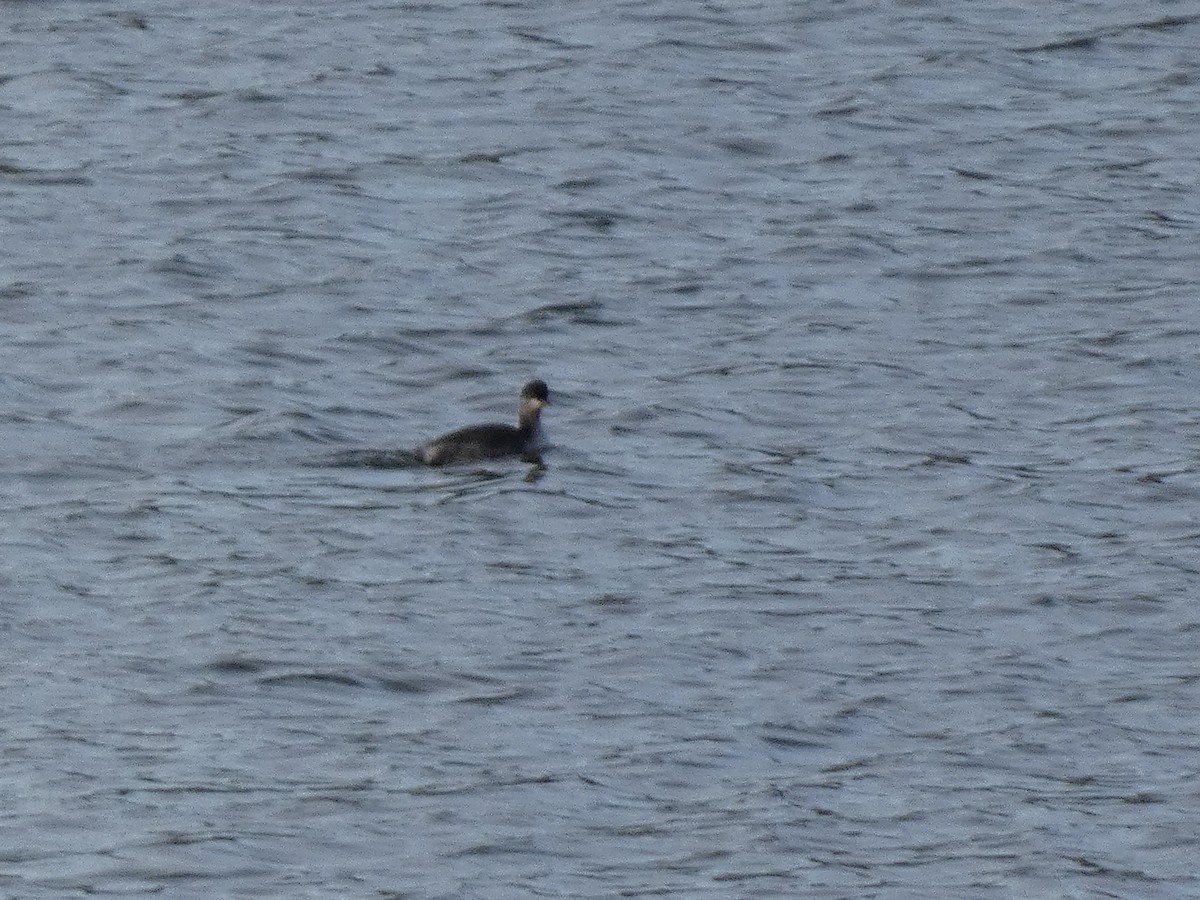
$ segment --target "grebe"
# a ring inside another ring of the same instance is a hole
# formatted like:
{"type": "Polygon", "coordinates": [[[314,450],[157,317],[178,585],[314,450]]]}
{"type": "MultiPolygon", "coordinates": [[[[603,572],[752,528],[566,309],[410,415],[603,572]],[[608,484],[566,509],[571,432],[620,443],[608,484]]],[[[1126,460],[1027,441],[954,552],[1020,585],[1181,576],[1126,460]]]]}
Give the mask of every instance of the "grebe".
{"type": "Polygon", "coordinates": [[[501,424],[484,424],[466,427],[445,434],[419,447],[416,452],[421,461],[431,466],[473,462],[510,456],[517,456],[533,462],[539,461],[538,452],[544,443],[539,414],[543,407],[549,403],[549,391],[543,380],[534,380],[527,383],[520,392],[517,427],[501,424]]]}

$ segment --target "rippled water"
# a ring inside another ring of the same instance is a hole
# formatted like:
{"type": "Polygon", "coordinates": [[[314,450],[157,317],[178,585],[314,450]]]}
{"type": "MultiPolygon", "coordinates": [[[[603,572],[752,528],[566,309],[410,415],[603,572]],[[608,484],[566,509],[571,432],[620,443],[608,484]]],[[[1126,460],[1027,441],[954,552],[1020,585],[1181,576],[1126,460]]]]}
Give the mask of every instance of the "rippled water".
{"type": "Polygon", "coordinates": [[[4,435],[0,801],[0,892],[7,896],[467,897],[1174,898],[1200,894],[1193,853],[1200,722],[1197,396],[1200,5],[721,4],[383,3],[0,2],[0,435],[4,435]],[[343,450],[398,450],[466,421],[512,417],[519,384],[536,375],[551,383],[548,468],[535,479],[519,463],[442,471],[328,465],[343,450]]]}

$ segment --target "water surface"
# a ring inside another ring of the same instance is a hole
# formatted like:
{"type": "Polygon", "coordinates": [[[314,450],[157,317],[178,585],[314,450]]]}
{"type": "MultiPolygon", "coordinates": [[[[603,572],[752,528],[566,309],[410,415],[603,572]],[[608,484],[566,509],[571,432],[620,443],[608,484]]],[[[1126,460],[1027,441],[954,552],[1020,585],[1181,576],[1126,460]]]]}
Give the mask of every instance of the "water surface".
{"type": "Polygon", "coordinates": [[[543,3],[152,4],[0,3],[0,432],[4,442],[0,797],[0,892],[13,896],[457,897],[1175,898],[1200,892],[1193,860],[1197,721],[1197,270],[1200,5],[1141,10],[1117,3],[963,9],[924,4],[623,4],[603,9],[543,3]],[[534,480],[520,463],[438,470],[324,465],[342,450],[402,450],[458,424],[514,417],[517,389],[531,376],[551,383],[547,470],[534,480]]]}

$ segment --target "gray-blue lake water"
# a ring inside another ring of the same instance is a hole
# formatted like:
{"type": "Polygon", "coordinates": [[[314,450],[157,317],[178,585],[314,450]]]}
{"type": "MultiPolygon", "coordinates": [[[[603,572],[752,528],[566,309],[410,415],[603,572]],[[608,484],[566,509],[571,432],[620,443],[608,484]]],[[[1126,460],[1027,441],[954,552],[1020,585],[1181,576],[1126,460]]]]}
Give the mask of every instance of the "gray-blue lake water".
{"type": "Polygon", "coordinates": [[[568,2],[2,2],[0,6],[0,378],[3,550],[0,572],[0,894],[5,897],[724,898],[1178,898],[1200,896],[1195,840],[1200,797],[1200,2],[1059,4],[568,2]],[[551,384],[546,469],[536,478],[518,461],[439,470],[328,465],[343,450],[400,450],[462,423],[514,419],[517,389],[532,376],[551,384]]]}

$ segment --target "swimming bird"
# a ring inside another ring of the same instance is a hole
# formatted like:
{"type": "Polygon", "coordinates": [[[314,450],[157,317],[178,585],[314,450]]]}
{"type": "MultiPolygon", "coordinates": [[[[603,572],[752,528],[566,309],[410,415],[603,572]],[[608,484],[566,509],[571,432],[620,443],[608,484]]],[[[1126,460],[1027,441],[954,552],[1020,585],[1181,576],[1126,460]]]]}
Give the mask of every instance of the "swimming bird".
{"type": "Polygon", "coordinates": [[[526,383],[519,394],[518,426],[491,423],[470,426],[447,433],[419,447],[416,452],[419,459],[430,466],[464,463],[514,456],[533,462],[540,462],[539,452],[544,442],[540,421],[541,409],[550,402],[548,388],[544,381],[537,379],[526,383]]]}

